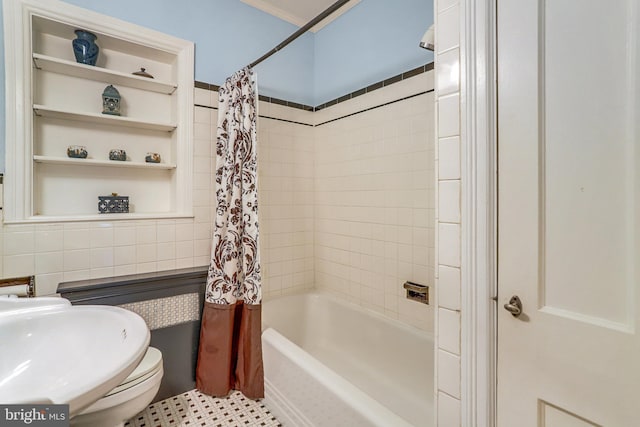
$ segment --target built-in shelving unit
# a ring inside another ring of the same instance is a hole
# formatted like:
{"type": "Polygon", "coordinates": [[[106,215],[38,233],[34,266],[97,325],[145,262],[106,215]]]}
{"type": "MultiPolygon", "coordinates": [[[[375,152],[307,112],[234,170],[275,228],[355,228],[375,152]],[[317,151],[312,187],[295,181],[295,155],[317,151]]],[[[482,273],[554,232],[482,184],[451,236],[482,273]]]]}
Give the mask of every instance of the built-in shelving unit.
{"type": "Polygon", "coordinates": [[[194,46],[189,42],[58,1],[5,0],[5,58],[7,86],[6,169],[4,183],[4,221],[10,223],[191,217],[192,213],[193,64],[194,46]],[[74,56],[72,44],[76,28],[95,33],[100,52],[95,66],[78,63],[74,56]],[[97,198],[112,193],[129,196],[131,213],[122,214],[98,214],[97,198]],[[107,85],[115,85],[121,96],[121,115],[102,114],[102,93],[107,85]],[[84,146],[89,154],[87,159],[69,158],[66,148],[73,145],[84,146]],[[127,161],[111,161],[108,156],[111,149],[124,149],[127,154],[127,161]],[[145,156],[149,153],[159,153],[162,163],[146,163],[145,156]],[[132,74],[144,67],[154,78],[132,74]]]}

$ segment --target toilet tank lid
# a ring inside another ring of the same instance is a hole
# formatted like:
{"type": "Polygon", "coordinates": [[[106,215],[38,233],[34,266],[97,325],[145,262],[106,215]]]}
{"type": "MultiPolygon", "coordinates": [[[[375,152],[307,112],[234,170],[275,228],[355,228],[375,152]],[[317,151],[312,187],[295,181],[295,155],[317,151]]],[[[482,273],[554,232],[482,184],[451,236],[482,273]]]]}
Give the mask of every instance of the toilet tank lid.
{"type": "Polygon", "coordinates": [[[157,349],[153,347],[148,347],[146,352],[142,360],[134,370],[121,384],[125,384],[129,382],[133,381],[157,369],[162,363],[162,353],[157,349]]]}

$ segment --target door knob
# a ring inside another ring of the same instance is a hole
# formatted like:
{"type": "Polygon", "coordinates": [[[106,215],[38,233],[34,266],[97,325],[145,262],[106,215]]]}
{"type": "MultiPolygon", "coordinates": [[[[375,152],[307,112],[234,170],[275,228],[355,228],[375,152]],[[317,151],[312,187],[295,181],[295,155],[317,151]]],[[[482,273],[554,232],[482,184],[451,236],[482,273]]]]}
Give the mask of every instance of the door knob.
{"type": "Polygon", "coordinates": [[[514,317],[519,317],[522,313],[522,303],[520,299],[517,295],[513,295],[507,304],[504,304],[504,308],[511,313],[514,317]]]}

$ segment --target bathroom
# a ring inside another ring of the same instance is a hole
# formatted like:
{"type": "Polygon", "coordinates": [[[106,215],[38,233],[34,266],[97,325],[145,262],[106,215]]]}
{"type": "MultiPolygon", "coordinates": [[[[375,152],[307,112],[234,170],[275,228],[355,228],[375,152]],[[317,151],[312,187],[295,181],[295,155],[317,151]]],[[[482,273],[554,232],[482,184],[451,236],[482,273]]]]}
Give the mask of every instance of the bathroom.
{"type": "MultiPolygon", "coordinates": [[[[610,205],[621,204],[634,184],[633,155],[625,161],[627,168],[615,168],[630,136],[613,133],[620,149],[598,154],[606,158],[607,183],[625,179],[630,186],[613,191],[595,183],[591,158],[571,164],[578,172],[573,183],[555,161],[569,161],[568,154],[547,149],[546,179],[561,182],[556,193],[547,188],[546,196],[560,207],[555,211],[548,207],[546,228],[571,229],[545,241],[547,253],[538,247],[497,252],[497,247],[539,232],[531,200],[516,199],[520,185],[537,195],[537,180],[506,163],[530,171],[539,146],[508,144],[520,125],[535,141],[538,106],[520,103],[538,83],[536,60],[538,21],[526,15],[547,18],[547,86],[555,90],[545,94],[554,114],[544,116],[549,140],[563,136],[554,118],[575,107],[556,93],[583,100],[579,104],[597,132],[581,131],[580,136],[595,145],[593,134],[612,136],[612,129],[632,129],[636,105],[625,100],[627,115],[607,113],[605,126],[596,120],[603,111],[588,110],[578,88],[595,86],[606,70],[587,61],[560,61],[576,49],[586,59],[590,50],[576,41],[608,11],[607,29],[623,21],[634,30],[639,11],[629,2],[631,20],[625,21],[626,8],[595,0],[573,17],[571,0],[545,8],[530,0],[519,11],[500,1],[406,0],[393,5],[381,0],[352,0],[337,18],[330,18],[256,67],[260,97],[258,131],[262,288],[265,304],[311,291],[360,307],[373,316],[409,332],[419,346],[395,362],[414,374],[426,397],[414,404],[418,418],[404,414],[395,424],[383,409],[368,405],[368,425],[513,425],[504,407],[521,405],[527,420],[516,425],[627,425],[634,402],[627,402],[617,416],[595,406],[591,395],[582,401],[544,375],[526,398],[516,402],[512,381],[531,381],[529,369],[519,369],[505,343],[514,342],[534,353],[530,343],[537,341],[516,328],[545,316],[561,322],[573,321],[578,334],[612,341],[611,332],[625,331],[629,338],[611,343],[613,349],[635,340],[637,294],[622,273],[614,277],[611,294],[603,301],[572,282],[555,287],[553,279],[602,260],[587,248],[628,251],[630,258],[608,262],[594,275],[579,274],[582,285],[595,290],[607,271],[626,271],[633,260],[633,239],[616,232],[577,244],[572,239],[608,219],[587,200],[565,197],[571,186],[594,191],[610,205]],[[537,277],[540,265],[546,265],[547,283],[537,311],[533,309],[538,293],[508,283],[537,277]],[[408,298],[404,283],[428,286],[428,304],[408,298]],[[435,21],[435,53],[418,46],[426,31],[435,21]],[[561,214],[574,212],[576,206],[593,213],[569,227],[561,214]],[[594,68],[569,86],[562,69],[594,68]],[[527,75],[527,87],[498,76],[527,75]],[[507,213],[517,212],[531,227],[518,227],[507,213]],[[571,20],[571,39],[558,28],[561,19],[571,20]],[[508,20],[495,16],[509,16],[528,32],[521,35],[508,20]],[[564,267],[550,262],[574,251],[564,267]],[[504,141],[504,156],[497,157],[497,135],[504,141]],[[614,309],[620,297],[628,300],[626,311],[614,309]],[[532,111],[517,116],[515,107],[532,111]],[[498,296],[497,277],[505,284],[498,296]]],[[[70,194],[23,193],[13,176],[21,173],[25,155],[6,144],[0,278],[36,276],[36,296],[56,296],[59,283],[101,283],[112,277],[147,274],[169,282],[185,279],[162,278],[164,272],[191,269],[196,276],[209,264],[215,210],[215,153],[218,89],[226,77],[263,55],[332,2],[299,19],[269,2],[251,0],[175,2],[68,0],[69,4],[155,31],[195,43],[194,92],[180,95],[193,103],[192,117],[178,117],[178,128],[193,145],[189,150],[170,153],[179,170],[166,182],[148,178],[147,172],[125,171],[122,176],[140,183],[126,188],[136,209],[174,207],[176,215],[78,219],[84,212],[61,213],[55,209],[96,186],[109,195],[100,175],[72,184],[70,194]],[[52,220],[23,220],[35,214],[59,216],[52,220]],[[192,120],[191,137],[181,124],[192,120]]],[[[113,303],[143,314],[151,330],[152,343],[170,328],[191,338],[200,323],[196,279],[188,281],[189,291],[156,296],[148,300],[117,299],[113,303]]],[[[630,33],[611,31],[595,42],[620,75],[600,97],[617,107],[633,73],[636,44],[618,50],[630,33]]],[[[36,164],[33,185],[70,178],[56,166],[36,164]]],[[[177,355],[163,349],[165,377],[189,376],[190,360],[179,369],[167,362],[177,355]]],[[[2,123],[9,142],[17,131],[6,122],[18,121],[17,112],[5,106],[2,123]]],[[[59,135],[55,118],[34,132],[36,138],[59,135]]],[[[552,354],[534,366],[558,373],[552,354]]],[[[26,65],[4,59],[5,77],[26,65]]],[[[363,409],[355,391],[339,381],[333,386],[352,391],[353,407],[363,409]]],[[[637,389],[617,377],[610,380],[630,394],[637,389]]],[[[100,136],[99,149],[111,149],[109,138],[125,132],[100,136]]],[[[280,321],[265,308],[263,321],[267,326],[280,321]]],[[[630,227],[633,205],[617,221],[630,227]]],[[[365,350],[382,352],[381,336],[365,350]]],[[[576,355],[561,345],[562,337],[554,342],[561,354],[576,355]]],[[[312,313],[319,303],[295,302],[312,313]]],[[[634,367],[632,350],[619,362],[634,367]]],[[[265,421],[296,426],[295,418],[265,421]]],[[[604,361],[619,356],[598,348],[604,361]]],[[[317,317],[329,324],[329,307],[317,317]]],[[[37,80],[35,93],[52,80],[37,80]]],[[[582,342],[575,346],[587,353],[595,351],[582,342]]],[[[164,136],[157,151],[172,141],[164,136]]],[[[572,131],[581,127],[571,115],[572,131]]],[[[583,388],[593,385],[577,375],[583,388]]],[[[191,358],[186,341],[183,359],[191,358]]],[[[144,131],[136,131],[140,139],[150,138],[144,131]]],[[[606,399],[612,405],[620,394],[606,399]]],[[[140,156],[135,146],[127,152],[140,156]]]]}

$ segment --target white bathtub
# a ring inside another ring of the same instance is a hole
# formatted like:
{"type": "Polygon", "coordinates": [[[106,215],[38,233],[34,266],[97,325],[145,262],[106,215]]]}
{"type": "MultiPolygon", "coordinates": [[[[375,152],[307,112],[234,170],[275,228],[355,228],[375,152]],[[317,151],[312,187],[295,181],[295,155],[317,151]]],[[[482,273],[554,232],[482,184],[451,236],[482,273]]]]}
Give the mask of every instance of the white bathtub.
{"type": "Polygon", "coordinates": [[[265,369],[265,403],[277,418],[286,426],[304,427],[309,426],[385,426],[433,426],[433,340],[431,336],[414,328],[322,293],[309,293],[278,298],[264,303],[263,310],[263,353],[265,369]]]}

